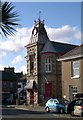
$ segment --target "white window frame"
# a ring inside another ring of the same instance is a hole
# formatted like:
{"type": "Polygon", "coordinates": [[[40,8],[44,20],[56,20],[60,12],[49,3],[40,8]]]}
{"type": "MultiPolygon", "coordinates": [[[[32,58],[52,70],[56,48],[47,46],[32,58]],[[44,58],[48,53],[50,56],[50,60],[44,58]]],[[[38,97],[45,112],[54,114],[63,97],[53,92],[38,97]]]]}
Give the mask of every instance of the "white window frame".
{"type": "Polygon", "coordinates": [[[80,76],[80,61],[78,60],[76,61],[72,61],[72,78],[79,78],[80,76]]]}
{"type": "Polygon", "coordinates": [[[52,58],[51,57],[47,57],[46,59],[45,57],[45,72],[52,72],[52,58]]]}
{"type": "Polygon", "coordinates": [[[77,86],[72,86],[72,96],[74,100],[75,95],[77,94],[78,90],[77,86]]]}

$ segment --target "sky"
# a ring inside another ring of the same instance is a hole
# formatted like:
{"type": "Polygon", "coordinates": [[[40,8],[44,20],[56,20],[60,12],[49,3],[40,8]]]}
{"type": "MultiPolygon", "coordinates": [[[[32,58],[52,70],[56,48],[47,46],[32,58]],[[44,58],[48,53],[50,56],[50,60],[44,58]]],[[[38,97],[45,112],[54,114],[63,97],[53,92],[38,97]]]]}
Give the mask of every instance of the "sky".
{"type": "Polygon", "coordinates": [[[72,44],[79,45],[81,44],[81,3],[79,2],[13,2],[13,5],[15,5],[15,9],[16,11],[17,9],[19,16],[20,14],[18,23],[22,26],[20,26],[16,28],[17,32],[16,32],[14,37],[12,36],[8,36],[7,38],[3,37],[0,37],[0,70],[3,70],[5,66],[6,67],[13,67],[15,68],[15,72],[22,72],[22,70],[25,75],[27,70],[26,65],[26,60],[25,58],[26,54],[26,50],[25,46],[29,43],[30,38],[32,29],[33,29],[34,24],[34,20],[38,20],[39,16],[39,11],[41,11],[40,18],[41,20],[45,20],[45,27],[50,40],[60,42],[72,44]]]}

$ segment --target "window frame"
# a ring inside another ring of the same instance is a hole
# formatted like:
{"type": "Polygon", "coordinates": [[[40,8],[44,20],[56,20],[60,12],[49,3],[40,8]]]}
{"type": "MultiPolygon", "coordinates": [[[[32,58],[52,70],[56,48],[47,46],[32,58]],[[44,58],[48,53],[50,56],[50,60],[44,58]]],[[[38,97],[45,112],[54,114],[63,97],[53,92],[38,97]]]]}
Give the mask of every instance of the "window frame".
{"type": "Polygon", "coordinates": [[[71,73],[72,76],[70,77],[75,78],[79,78],[80,76],[80,61],[78,60],[74,60],[74,62],[73,60],[71,64],[72,68],[72,75],[71,73]]]}
{"type": "Polygon", "coordinates": [[[30,54],[32,55],[29,55],[30,65],[30,73],[32,76],[34,69],[34,58],[35,58],[34,54],[30,54]]]}
{"type": "Polygon", "coordinates": [[[50,57],[46,57],[45,60],[45,72],[52,72],[52,58],[50,57]]]}

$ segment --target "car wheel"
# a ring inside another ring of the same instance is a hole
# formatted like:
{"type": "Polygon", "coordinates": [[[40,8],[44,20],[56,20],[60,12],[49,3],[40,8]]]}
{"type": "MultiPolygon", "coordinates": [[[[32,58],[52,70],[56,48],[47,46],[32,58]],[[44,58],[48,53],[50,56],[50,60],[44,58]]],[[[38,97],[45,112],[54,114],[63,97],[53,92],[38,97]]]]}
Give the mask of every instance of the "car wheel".
{"type": "Polygon", "coordinates": [[[50,112],[50,111],[49,107],[46,107],[46,112],[50,112]]]}
{"type": "Polygon", "coordinates": [[[81,117],[83,117],[83,111],[81,114],[81,117]]]}
{"type": "Polygon", "coordinates": [[[70,114],[72,116],[74,116],[74,111],[71,111],[70,114]]]}
{"type": "Polygon", "coordinates": [[[59,111],[62,115],[64,113],[64,109],[62,108],[61,107],[59,111]]]}

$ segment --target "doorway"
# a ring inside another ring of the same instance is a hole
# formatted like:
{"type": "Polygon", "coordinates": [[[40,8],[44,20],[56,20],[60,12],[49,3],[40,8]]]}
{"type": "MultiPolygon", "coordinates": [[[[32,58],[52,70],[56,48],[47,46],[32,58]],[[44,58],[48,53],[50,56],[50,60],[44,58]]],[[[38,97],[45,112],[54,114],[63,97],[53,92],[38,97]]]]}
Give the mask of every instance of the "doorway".
{"type": "Polygon", "coordinates": [[[30,91],[30,104],[32,104],[33,106],[34,102],[34,91],[32,91],[34,90],[30,91]]]}
{"type": "Polygon", "coordinates": [[[52,83],[51,82],[49,83],[45,83],[45,98],[49,98],[52,97],[53,94],[52,90],[53,92],[52,87],[52,83]]]}

